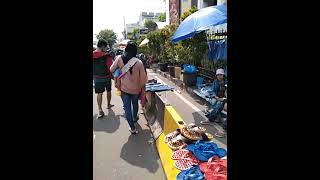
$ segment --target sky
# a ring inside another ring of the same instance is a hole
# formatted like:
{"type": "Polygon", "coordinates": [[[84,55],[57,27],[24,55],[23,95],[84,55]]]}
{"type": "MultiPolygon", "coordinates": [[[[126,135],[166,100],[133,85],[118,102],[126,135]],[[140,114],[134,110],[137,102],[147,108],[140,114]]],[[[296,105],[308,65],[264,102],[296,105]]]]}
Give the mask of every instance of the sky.
{"type": "Polygon", "coordinates": [[[94,36],[104,29],[111,29],[117,34],[118,38],[122,37],[121,33],[124,29],[124,23],[123,16],[125,16],[125,20],[126,24],[135,23],[139,21],[139,15],[142,11],[145,12],[165,12],[165,4],[164,0],[93,0],[93,36],[94,36]]]}

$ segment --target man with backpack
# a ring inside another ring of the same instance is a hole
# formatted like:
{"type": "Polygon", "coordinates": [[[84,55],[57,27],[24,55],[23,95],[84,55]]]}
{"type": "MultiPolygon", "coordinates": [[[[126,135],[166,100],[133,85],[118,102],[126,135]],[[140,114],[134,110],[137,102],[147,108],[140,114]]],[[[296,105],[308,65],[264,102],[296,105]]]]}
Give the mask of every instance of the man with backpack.
{"type": "Polygon", "coordinates": [[[93,52],[93,74],[94,78],[95,92],[97,95],[98,110],[99,110],[98,118],[102,118],[104,115],[104,113],[102,109],[102,100],[103,92],[107,90],[107,103],[108,101],[107,108],[109,109],[115,105],[110,104],[111,100],[111,79],[113,79],[113,76],[111,72],[110,73],[110,68],[113,62],[112,56],[108,53],[107,52],[108,43],[104,40],[99,40],[97,45],[97,49],[93,52]]]}

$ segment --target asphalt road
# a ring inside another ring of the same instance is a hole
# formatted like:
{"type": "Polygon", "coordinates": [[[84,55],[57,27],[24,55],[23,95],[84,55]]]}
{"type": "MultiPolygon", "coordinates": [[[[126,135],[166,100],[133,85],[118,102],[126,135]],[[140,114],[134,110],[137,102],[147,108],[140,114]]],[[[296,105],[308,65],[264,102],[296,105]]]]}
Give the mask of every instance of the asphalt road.
{"type": "Polygon", "coordinates": [[[122,102],[120,97],[115,95],[115,92],[113,88],[112,95],[112,102],[115,106],[110,110],[106,110],[106,93],[103,97],[103,102],[104,106],[103,109],[106,115],[103,119],[96,119],[97,113],[97,109],[96,96],[93,91],[93,149],[93,180],[122,180],[143,179],[166,180],[162,167],[155,145],[151,143],[151,133],[149,129],[146,125],[146,121],[143,115],[140,115],[139,126],[137,126],[139,134],[135,135],[131,135],[128,124],[124,117],[124,113],[122,107],[122,102]]]}

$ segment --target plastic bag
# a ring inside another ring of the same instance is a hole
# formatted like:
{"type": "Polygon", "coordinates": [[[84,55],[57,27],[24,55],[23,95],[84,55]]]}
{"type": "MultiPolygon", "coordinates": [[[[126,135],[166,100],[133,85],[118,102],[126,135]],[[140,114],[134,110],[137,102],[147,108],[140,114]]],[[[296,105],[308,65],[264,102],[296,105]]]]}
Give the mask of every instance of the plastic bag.
{"type": "Polygon", "coordinates": [[[120,75],[120,70],[117,68],[114,72],[114,77],[119,77],[120,75]]]}
{"type": "Polygon", "coordinates": [[[217,156],[221,158],[222,157],[226,156],[227,152],[226,150],[222,148],[218,148],[217,144],[216,144],[212,142],[207,142],[198,140],[195,144],[190,144],[187,149],[193,153],[200,161],[206,162],[213,156],[217,156]]]}
{"type": "Polygon", "coordinates": [[[196,67],[192,65],[186,64],[182,67],[185,67],[183,69],[185,73],[196,73],[197,71],[196,67]]]}

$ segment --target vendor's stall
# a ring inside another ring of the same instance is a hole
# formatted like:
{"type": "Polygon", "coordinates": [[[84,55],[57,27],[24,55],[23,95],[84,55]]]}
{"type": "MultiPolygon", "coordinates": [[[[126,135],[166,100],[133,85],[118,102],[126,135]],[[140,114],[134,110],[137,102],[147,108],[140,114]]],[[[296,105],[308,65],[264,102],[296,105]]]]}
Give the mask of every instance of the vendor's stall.
{"type": "Polygon", "coordinates": [[[177,176],[177,180],[189,179],[212,180],[216,179],[223,180],[227,180],[227,152],[224,148],[219,148],[217,144],[211,141],[214,137],[209,133],[207,133],[205,128],[196,126],[195,124],[189,124],[165,136],[165,141],[169,147],[173,150],[171,157],[172,160],[174,160],[174,167],[181,171],[177,176]]]}

